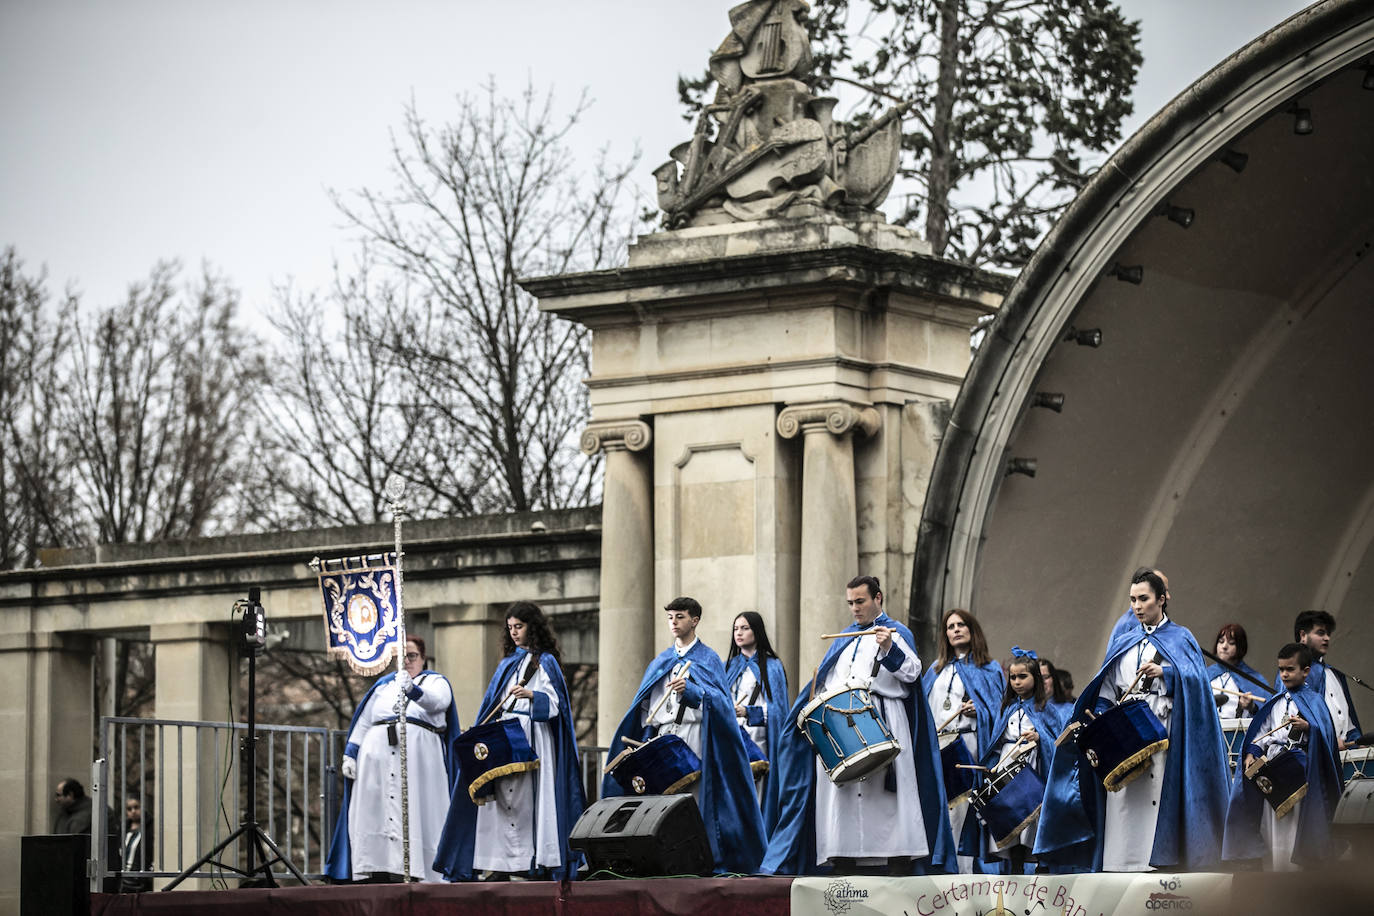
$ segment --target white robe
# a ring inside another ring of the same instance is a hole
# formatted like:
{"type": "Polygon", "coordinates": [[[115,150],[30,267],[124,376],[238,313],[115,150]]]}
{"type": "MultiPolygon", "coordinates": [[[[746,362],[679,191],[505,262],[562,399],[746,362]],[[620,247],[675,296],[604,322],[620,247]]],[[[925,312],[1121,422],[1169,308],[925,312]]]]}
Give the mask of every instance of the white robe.
{"type": "MultiPolygon", "coordinates": [[[[1291,860],[1296,845],[1300,813],[1303,802],[1297,802],[1283,818],[1277,818],[1274,810],[1267,801],[1263,804],[1260,822],[1260,835],[1269,848],[1269,854],[1263,861],[1263,868],[1272,871],[1294,871],[1300,868],[1291,860]]],[[[1302,715],[1286,691],[1283,701],[1274,703],[1265,722],[1260,725],[1258,735],[1277,727],[1289,715],[1302,715]]],[[[1261,748],[1266,759],[1271,759],[1289,747],[1300,746],[1306,742],[1295,743],[1289,740],[1287,728],[1273,734],[1258,738],[1255,743],[1261,748]]]]}
{"type": "MultiPolygon", "coordinates": [[[[1019,755],[1030,768],[1035,769],[1038,764],[1038,744],[1030,745],[1033,749],[1026,752],[1024,743],[1017,749],[1016,742],[1024,733],[1035,733],[1035,727],[1029,716],[1022,710],[1018,710],[1008,718],[1007,725],[999,739],[1001,747],[996,768],[1001,769],[1003,765],[1013,754],[1013,749],[1024,752],[1019,755]]],[[[1021,832],[1017,840],[1002,850],[997,850],[997,838],[988,836],[988,851],[991,855],[1010,859],[1012,849],[1019,843],[1033,850],[1038,823],[1038,819],[1021,832]]]]}
{"type": "Polygon", "coordinates": [[[1243,718],[1247,724],[1255,707],[1253,703],[1245,713],[1240,710],[1240,697],[1230,693],[1220,693],[1216,688],[1243,691],[1247,689],[1240,684],[1232,673],[1224,670],[1221,674],[1211,680],[1211,685],[1214,689],[1214,695],[1219,699],[1224,698],[1224,702],[1218,707],[1218,716],[1224,719],[1231,718],[1243,718]]]}
{"type": "Polygon", "coordinates": [[[747,716],[737,716],[738,722],[767,759],[767,729],[768,707],[762,691],[754,698],[755,687],[758,683],[757,669],[752,665],[745,665],[732,686],[732,702],[738,706],[757,706],[761,708],[764,724],[757,726],[747,725],[747,716]]]}
{"type": "MultiPolygon", "coordinates": [[[[667,685],[682,672],[687,663],[681,657],[697,643],[697,639],[691,644],[679,651],[679,659],[670,670],[652,689],[641,705],[641,720],[657,707],[657,711],[647,725],[653,726],[655,735],[676,734],[699,758],[701,755],[702,710],[682,703],[680,695],[674,694],[664,697],[669,693],[667,685]],[[677,721],[680,711],[682,715],[682,722],[677,721]]],[[[701,779],[692,782],[690,791],[700,805],[701,779]]],[[[692,670],[688,669],[686,678],[691,679],[692,670]]]]}
{"type": "MultiPolygon", "coordinates": [[[[951,663],[940,670],[933,683],[927,698],[936,727],[943,725],[968,697],[956,666],[951,663]]],[[[958,732],[956,740],[962,740],[974,761],[978,760],[976,714],[962,714],[944,727],[944,732],[958,732]]],[[[970,811],[970,802],[966,799],[949,810],[952,835],[957,847],[970,811]]],[[[957,859],[959,874],[973,873],[974,856],[958,855],[957,859]]],[[[947,738],[941,735],[941,747],[947,738]]]]}
{"type": "Polygon", "coordinates": [[[560,713],[557,694],[535,656],[527,654],[525,664],[513,672],[500,693],[504,697],[522,679],[528,666],[535,665],[535,674],[525,687],[548,697],[550,721],[536,722],[530,719],[531,700],[521,698],[501,718],[518,720],[540,763],[537,769],[503,777],[495,781],[494,798],[478,808],[473,865],[476,870],[522,873],[534,867],[555,868],[562,864],[557,823],[556,786],[558,767],[552,730],[560,713]]]}
{"type": "Polygon", "coordinates": [[[815,821],[818,865],[836,856],[857,858],[861,864],[879,864],[889,858],[902,856],[923,857],[929,853],[911,746],[912,729],[902,699],[914,690],[922,667],[914,648],[894,631],[892,640],[906,655],[896,673],[880,666],[876,677],[871,676],[878,641],[871,637],[857,637],[844,649],[818,692],[818,696],[837,686],[868,686],[880,715],[901,746],[901,754],[892,761],[898,787],[895,794],[884,790],[885,768],[864,779],[839,786],[832,784],[818,757],[816,761],[815,821]]]}
{"type": "MultiPolygon", "coordinates": [[[[1154,870],[1149,862],[1153,847],[1163,787],[1167,751],[1153,755],[1147,771],[1120,790],[1106,793],[1103,846],[1103,872],[1138,872],[1154,870]]],[[[1119,658],[1109,676],[1103,678],[1099,695],[1116,703],[1136,679],[1139,667],[1152,660],[1157,649],[1147,635],[1119,658]]],[[[1172,698],[1165,693],[1165,677],[1154,678],[1146,700],[1168,733],[1171,723],[1172,698]]]]}
{"type": "MultiPolygon", "coordinates": [[[[354,879],[361,879],[378,872],[403,874],[400,747],[389,745],[387,725],[377,721],[394,717],[399,690],[394,679],[374,690],[347,740],[358,745],[357,774],[351,798],[348,829],[354,879]]],[[[433,867],[448,808],[449,790],[444,760],[444,738],[425,728],[410,723],[407,727],[407,746],[410,850],[410,876],[419,880],[436,882],[444,879],[433,867]]],[[[442,729],[446,723],[446,711],[453,701],[450,684],[442,675],[425,674],[414,681],[423,690],[421,700],[407,703],[406,718],[422,720],[442,729]]]]}
{"type": "Polygon", "coordinates": [[[1328,666],[1325,672],[1323,680],[1323,690],[1324,698],[1333,722],[1336,739],[1344,741],[1353,724],[1350,713],[1349,705],[1340,681],[1328,666]]]}

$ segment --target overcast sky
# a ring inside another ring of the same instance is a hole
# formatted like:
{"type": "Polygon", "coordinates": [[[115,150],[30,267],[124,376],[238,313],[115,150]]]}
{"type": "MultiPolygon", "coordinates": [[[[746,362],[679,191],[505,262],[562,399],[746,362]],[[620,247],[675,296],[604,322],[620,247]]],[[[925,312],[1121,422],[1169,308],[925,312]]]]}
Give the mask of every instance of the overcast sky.
{"type": "MultiPolygon", "coordinates": [[[[266,305],[272,285],[292,277],[306,288],[326,283],[333,257],[347,258],[351,240],[326,192],[387,185],[388,135],[412,95],[422,115],[436,121],[450,116],[454,94],[478,89],[490,77],[509,94],[531,81],[571,104],[585,87],[595,103],[579,132],[586,160],[602,145],[621,157],[641,148],[641,184],[652,201],[651,171],[691,129],[681,120],[674,83],[679,73],[698,74],[727,29],[729,0],[446,0],[88,0],[0,0],[0,246],[14,245],[31,270],[46,264],[52,288],[72,283],[90,304],[110,304],[160,258],[179,257],[193,268],[206,259],[239,287],[250,310],[266,305]]],[[[1128,136],[1168,100],[1224,58],[1307,4],[1298,0],[1123,0],[1127,15],[1142,21],[1144,61],[1128,136]]]]}

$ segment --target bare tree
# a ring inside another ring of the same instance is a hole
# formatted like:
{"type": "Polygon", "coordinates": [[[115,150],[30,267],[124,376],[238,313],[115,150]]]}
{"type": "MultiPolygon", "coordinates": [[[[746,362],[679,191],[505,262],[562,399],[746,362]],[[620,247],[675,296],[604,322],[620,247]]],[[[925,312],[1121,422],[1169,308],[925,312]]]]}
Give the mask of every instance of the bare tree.
{"type": "Polygon", "coordinates": [[[611,165],[604,151],[588,172],[575,168],[568,141],[587,105],[584,97],[567,116],[557,116],[553,97],[528,89],[517,99],[503,98],[490,86],[483,95],[460,97],[454,122],[432,127],[410,105],[399,137],[392,142],[394,187],[387,191],[365,190],[335,200],[381,261],[403,276],[413,296],[384,298],[382,326],[369,321],[368,328],[381,332],[394,366],[403,370],[410,402],[389,406],[421,421],[428,438],[413,444],[402,463],[407,477],[451,515],[583,505],[595,497],[595,463],[578,453],[575,441],[588,412],[582,378],[589,372],[587,336],[584,327],[540,313],[536,303],[516,282],[520,277],[606,267],[621,256],[635,224],[628,178],[634,163],[611,165]]]}
{"type": "Polygon", "coordinates": [[[60,305],[55,320],[47,312],[48,295],[43,274],[27,276],[15,250],[9,246],[0,257],[0,549],[0,568],[33,565],[40,547],[73,544],[80,538],[73,492],[66,472],[67,461],[53,406],[70,341],[65,331],[76,303],[70,293],[60,305]]]}
{"type": "Polygon", "coordinates": [[[146,283],[132,285],[125,303],[76,320],[72,366],[61,407],[61,422],[73,457],[79,495],[84,502],[97,543],[140,542],[205,534],[233,526],[234,491],[253,445],[252,431],[244,427],[264,373],[252,338],[235,323],[237,295],[224,280],[206,272],[179,302],[174,285],[179,269],[173,262],[156,265],[146,283]]]}

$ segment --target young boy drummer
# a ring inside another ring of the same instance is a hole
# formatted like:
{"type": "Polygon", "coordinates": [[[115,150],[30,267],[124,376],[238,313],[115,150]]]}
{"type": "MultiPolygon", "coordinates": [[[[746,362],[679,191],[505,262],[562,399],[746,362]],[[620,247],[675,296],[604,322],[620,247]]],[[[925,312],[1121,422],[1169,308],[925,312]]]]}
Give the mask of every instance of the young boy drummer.
{"type": "Polygon", "coordinates": [[[1309,649],[1301,643],[1290,643],[1278,652],[1278,667],[1282,691],[1259,708],[1247,732],[1242,764],[1233,776],[1223,849],[1225,859],[1261,859],[1266,870],[1282,871],[1331,862],[1330,823],[1341,792],[1340,767],[1335,729],[1324,701],[1307,683],[1313,660],[1309,649]],[[1290,805],[1279,795],[1290,796],[1296,788],[1279,784],[1257,769],[1260,762],[1271,761],[1291,749],[1306,753],[1306,794],[1290,805]]]}

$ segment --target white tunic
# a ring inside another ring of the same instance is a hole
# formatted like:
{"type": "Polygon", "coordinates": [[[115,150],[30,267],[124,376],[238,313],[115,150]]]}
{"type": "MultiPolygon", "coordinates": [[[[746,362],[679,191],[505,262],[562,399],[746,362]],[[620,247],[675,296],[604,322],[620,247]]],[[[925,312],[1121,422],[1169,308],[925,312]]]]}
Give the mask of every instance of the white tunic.
{"type": "Polygon", "coordinates": [[[818,865],[836,856],[857,858],[861,864],[877,864],[882,860],[900,856],[921,857],[929,854],[911,744],[912,729],[902,698],[909,696],[920,675],[921,664],[914,649],[895,631],[891,639],[906,655],[895,674],[880,665],[876,678],[871,675],[877,651],[877,640],[871,637],[854,638],[841,654],[818,691],[818,695],[838,686],[868,686],[880,715],[901,745],[901,754],[892,761],[897,791],[893,793],[884,790],[885,768],[867,778],[839,786],[832,784],[818,758],[816,762],[815,816],[818,865]]]}
{"type": "Polygon", "coordinates": [[[1343,742],[1353,726],[1347,699],[1341,683],[1333,671],[1327,665],[1323,679],[1323,688],[1324,698],[1333,722],[1336,738],[1343,742]]]}
{"type": "Polygon", "coordinates": [[[758,679],[757,671],[754,665],[750,664],[744,666],[732,686],[732,700],[738,706],[759,706],[765,723],[758,726],[747,725],[747,716],[737,716],[737,721],[767,758],[767,729],[768,707],[761,689],[756,699],[754,694],[758,679]]]}
{"type": "MultiPolygon", "coordinates": [[[[641,717],[648,716],[657,706],[657,711],[647,724],[653,727],[655,735],[675,734],[700,758],[702,751],[702,710],[680,702],[683,696],[668,692],[667,684],[682,673],[689,661],[682,658],[699,641],[695,639],[690,645],[678,651],[679,659],[670,670],[652,689],[641,705],[641,717]],[[677,721],[681,712],[681,722],[677,721]]],[[[701,779],[692,782],[690,791],[700,805],[701,779]]],[[[687,680],[692,678],[692,670],[687,670],[687,680]]]]}
{"type": "MultiPolygon", "coordinates": [[[[1147,772],[1116,792],[1106,792],[1103,846],[1103,872],[1135,872],[1153,870],[1149,862],[1154,842],[1163,787],[1167,751],[1152,756],[1147,772]]],[[[1102,679],[1099,695],[1116,703],[1136,679],[1139,668],[1152,660],[1157,650],[1147,636],[1120,657],[1109,674],[1102,679]]],[[[1168,733],[1171,725],[1172,698],[1165,693],[1165,677],[1154,678],[1146,700],[1168,733]]],[[[1146,634],[1152,633],[1158,627],[1147,627],[1146,634]]],[[[1167,667],[1167,661],[1161,660],[1160,664],[1167,667]]]]}
{"type": "MultiPolygon", "coordinates": [[[[394,679],[374,690],[347,740],[358,745],[357,774],[351,798],[348,829],[354,879],[360,879],[378,872],[403,874],[400,748],[389,744],[387,724],[378,721],[394,717],[399,690],[394,679]]],[[[407,736],[410,854],[410,875],[422,881],[442,881],[442,876],[432,868],[448,809],[449,793],[442,737],[424,727],[408,724],[407,736]]],[[[423,693],[420,700],[407,703],[406,718],[420,720],[441,728],[446,725],[446,711],[452,703],[451,687],[443,675],[425,674],[414,680],[423,693]]]]}
{"type": "MultiPolygon", "coordinates": [[[[933,682],[927,698],[935,725],[939,727],[954,714],[968,697],[956,666],[952,663],[941,669],[933,682]]],[[[978,761],[976,714],[961,714],[943,728],[943,732],[955,732],[968,749],[974,761],[978,761]]],[[[957,847],[970,811],[970,802],[966,799],[949,810],[949,815],[954,842],[957,847]]],[[[973,873],[973,856],[957,855],[959,873],[966,874],[973,873]]],[[[942,733],[941,744],[946,740],[942,733]]]]}
{"type": "MultiPolygon", "coordinates": [[[[535,722],[530,719],[531,700],[516,699],[513,709],[500,718],[518,720],[540,763],[536,770],[505,776],[495,781],[495,797],[478,808],[473,865],[475,869],[503,872],[525,872],[533,867],[554,868],[562,864],[557,823],[556,782],[558,767],[552,730],[560,713],[557,694],[535,656],[527,655],[525,661],[502,686],[501,696],[506,697],[512,687],[519,684],[529,666],[534,665],[534,677],[525,685],[529,690],[547,696],[549,704],[549,721],[535,722]]],[[[508,698],[502,708],[511,705],[508,698]]]]}
{"type": "MultiPolygon", "coordinates": [[[[1296,845],[1300,812],[1303,802],[1297,802],[1283,818],[1277,818],[1274,809],[1265,801],[1262,808],[1260,827],[1261,836],[1269,848],[1269,854],[1263,861],[1264,868],[1273,871],[1298,871],[1298,866],[1291,861],[1296,845]]],[[[1305,744],[1305,740],[1297,742],[1289,741],[1289,729],[1283,729],[1273,734],[1258,738],[1255,743],[1262,748],[1265,759],[1271,759],[1287,748],[1305,744]]],[[[1272,705],[1269,714],[1258,730],[1260,735],[1278,726],[1288,716],[1301,714],[1286,691],[1283,700],[1272,705]]]]}
{"type": "MultiPolygon", "coordinates": [[[[1035,733],[1035,727],[1029,716],[1021,708],[1009,716],[1007,725],[999,739],[1001,748],[996,768],[1000,769],[1006,761],[1014,755],[1014,750],[1022,752],[1016,755],[1025,761],[1026,765],[1034,769],[1038,767],[1038,744],[1030,745],[1032,749],[1027,752],[1025,743],[1018,747],[1015,742],[1024,734],[1035,733]]],[[[988,836],[988,853],[1005,858],[1010,858],[1011,851],[1017,843],[1033,850],[1038,820],[1023,830],[1016,841],[1002,850],[997,850],[997,838],[988,836]]]]}
{"type": "MultiPolygon", "coordinates": [[[[1242,712],[1240,708],[1240,697],[1230,693],[1221,693],[1218,688],[1241,691],[1246,690],[1238,682],[1234,675],[1228,671],[1224,671],[1219,675],[1212,679],[1210,683],[1218,700],[1224,698],[1224,702],[1218,707],[1218,715],[1222,718],[1244,718],[1248,721],[1250,717],[1250,711],[1242,712]]],[[[1254,710],[1253,704],[1248,710],[1254,710]]]]}

